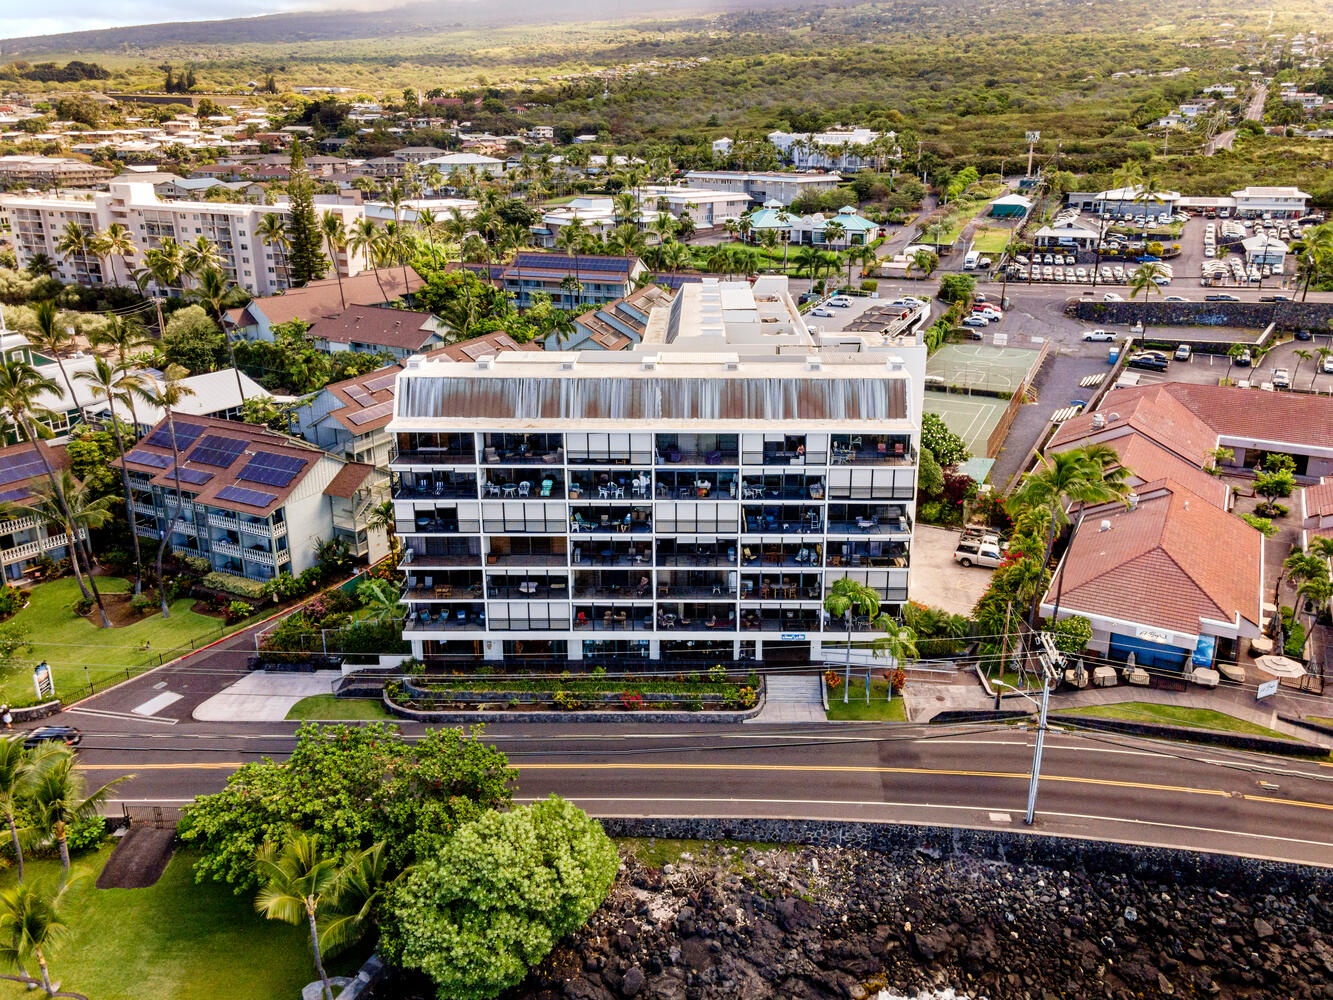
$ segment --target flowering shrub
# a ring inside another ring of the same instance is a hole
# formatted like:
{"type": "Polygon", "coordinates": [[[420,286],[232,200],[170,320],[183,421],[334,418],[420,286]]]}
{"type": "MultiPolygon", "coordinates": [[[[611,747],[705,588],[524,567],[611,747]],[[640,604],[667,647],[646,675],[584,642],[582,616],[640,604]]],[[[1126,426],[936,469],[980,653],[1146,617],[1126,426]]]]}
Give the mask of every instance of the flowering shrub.
{"type": "Polygon", "coordinates": [[[634,711],[642,710],[644,707],[644,698],[641,693],[634,691],[627,691],[622,693],[621,698],[622,704],[627,710],[634,711]]]}
{"type": "Polygon", "coordinates": [[[757,703],[757,694],[756,689],[746,686],[739,689],[734,696],[733,700],[735,705],[742,709],[748,709],[754,707],[757,703]]]}
{"type": "Polygon", "coordinates": [[[831,669],[826,671],[824,677],[826,685],[831,689],[837,688],[842,682],[842,677],[834,670],[831,669]]]}

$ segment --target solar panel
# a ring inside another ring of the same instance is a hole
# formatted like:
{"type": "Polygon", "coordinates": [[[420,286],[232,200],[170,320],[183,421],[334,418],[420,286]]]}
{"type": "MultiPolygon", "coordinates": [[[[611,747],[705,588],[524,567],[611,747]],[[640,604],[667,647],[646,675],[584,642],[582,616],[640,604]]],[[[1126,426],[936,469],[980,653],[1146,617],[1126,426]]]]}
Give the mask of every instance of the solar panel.
{"type": "Polygon", "coordinates": [[[139,449],[134,449],[126,455],[126,460],[133,463],[150,466],[155,468],[164,469],[169,467],[172,461],[170,456],[165,456],[139,449]]]}
{"type": "MultiPolygon", "coordinates": [[[[199,485],[209,482],[213,477],[213,473],[200,470],[185,468],[178,468],[179,479],[183,482],[199,485]]],[[[177,471],[173,471],[172,476],[173,481],[177,474],[177,471]]]]}
{"type": "Polygon", "coordinates": [[[20,501],[26,498],[30,495],[28,489],[23,487],[0,491],[0,503],[15,502],[20,501]]]}
{"type": "MultiPolygon", "coordinates": [[[[175,422],[174,426],[177,449],[187,449],[207,430],[204,426],[183,422],[175,422]]],[[[146,444],[161,447],[172,447],[172,442],[169,425],[164,424],[145,440],[146,444]]]]}
{"type": "Polygon", "coordinates": [[[201,438],[198,445],[191,453],[188,460],[223,468],[228,467],[245,450],[246,442],[241,439],[230,438],[208,433],[201,438]]]}
{"type": "Polygon", "coordinates": [[[371,394],[364,388],[358,384],[347,387],[346,392],[349,397],[359,405],[363,406],[366,405],[366,401],[372,398],[371,394]]]}
{"type": "Polygon", "coordinates": [[[349,414],[348,418],[353,424],[358,426],[393,412],[394,400],[389,400],[364,409],[359,412],[349,414]]]}
{"type": "Polygon", "coordinates": [[[384,389],[392,388],[397,376],[397,371],[384,375],[365,383],[365,388],[372,392],[380,391],[384,389]]]}
{"type": "Polygon", "coordinates": [[[268,452],[260,451],[254,455],[238,475],[239,479],[285,488],[308,465],[308,460],[268,452]]]}
{"type": "Polygon", "coordinates": [[[43,474],[45,470],[40,456],[35,451],[23,451],[8,459],[0,470],[0,486],[43,474]]]}
{"type": "Polygon", "coordinates": [[[229,485],[219,490],[217,494],[218,499],[239,503],[258,508],[264,508],[277,499],[276,495],[246,488],[229,485]]]}

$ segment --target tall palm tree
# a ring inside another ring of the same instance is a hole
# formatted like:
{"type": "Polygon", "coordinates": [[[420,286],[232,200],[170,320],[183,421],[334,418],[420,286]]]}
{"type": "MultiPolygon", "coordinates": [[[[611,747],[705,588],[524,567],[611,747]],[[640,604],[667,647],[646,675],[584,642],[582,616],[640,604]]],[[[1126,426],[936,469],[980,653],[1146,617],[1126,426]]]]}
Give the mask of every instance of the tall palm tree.
{"type": "Polygon", "coordinates": [[[923,248],[916,251],[911,260],[911,264],[922,272],[923,276],[929,277],[938,265],[939,261],[938,255],[931,251],[923,248]]]}
{"type": "MultiPolygon", "coordinates": [[[[46,453],[40,446],[37,421],[54,418],[54,414],[37,404],[36,400],[43,393],[58,394],[58,384],[25,361],[12,359],[0,362],[0,413],[4,413],[8,422],[13,424],[20,436],[27,439],[38,456],[53,496],[61,508],[64,523],[73,523],[66,499],[60,488],[46,453]]],[[[71,541],[70,550],[72,568],[84,599],[96,599],[101,612],[103,627],[109,627],[110,621],[95,591],[89,590],[78,567],[78,551],[71,541]]]]}
{"type": "Polygon", "coordinates": [[[1291,374],[1291,382],[1294,387],[1301,364],[1305,361],[1311,360],[1315,355],[1314,350],[1296,349],[1292,352],[1297,359],[1291,374]]]}
{"type": "Polygon", "coordinates": [[[325,1000],[333,1000],[333,987],[324,965],[324,956],[352,943],[360,937],[374,895],[373,884],[383,871],[382,848],[379,844],[353,857],[347,864],[340,866],[335,858],[324,853],[317,836],[290,830],[282,847],[268,841],[256,853],[254,869],[262,885],[254,901],[255,910],[267,918],[295,925],[307,924],[313,960],[325,1000]],[[355,897],[359,905],[352,909],[342,905],[348,897],[355,897]]]}
{"type": "Polygon", "coordinates": [[[1333,224],[1327,223],[1305,231],[1300,242],[1299,255],[1303,273],[1302,302],[1306,300],[1310,286],[1315,279],[1328,271],[1330,265],[1333,261],[1333,224]]]}
{"type": "Polygon", "coordinates": [[[24,737],[20,734],[15,736],[0,738],[0,811],[9,830],[15,854],[17,874],[20,883],[25,879],[24,857],[16,815],[19,806],[27,797],[38,774],[63,749],[57,744],[46,741],[31,749],[24,747],[24,737]]]}
{"type": "Polygon", "coordinates": [[[101,527],[112,518],[112,500],[110,496],[94,498],[88,485],[79,482],[67,468],[55,475],[55,487],[40,485],[32,487],[28,500],[14,503],[13,506],[62,529],[70,539],[71,565],[77,573],[80,559],[87,574],[88,585],[105,621],[106,613],[95,577],[89,532],[101,527]]]}
{"type": "Polygon", "coordinates": [[[53,300],[42,300],[33,307],[35,329],[28,332],[27,337],[33,347],[55,360],[68,393],[66,411],[77,409],[77,401],[71,380],[60,355],[74,344],[73,327],[60,321],[59,312],[53,300]]]}
{"type": "MultiPolygon", "coordinates": [[[[1050,516],[1041,564],[1042,569],[1049,565],[1058,527],[1069,522],[1067,506],[1073,502],[1086,506],[1123,498],[1127,491],[1123,483],[1108,481],[1102,464],[1081,448],[1042,457],[1040,466],[1028,474],[1013,497],[1022,505],[1043,508],[1050,516]]],[[[1031,598],[1029,625],[1035,631],[1039,615],[1041,594],[1039,590],[1031,598]]]]}
{"type": "Polygon", "coordinates": [[[67,221],[55,245],[56,252],[62,259],[67,261],[73,258],[81,259],[86,263],[87,258],[92,255],[93,235],[77,221],[72,219],[67,221]]]}
{"type": "Polygon", "coordinates": [[[105,229],[96,234],[92,243],[93,250],[96,255],[106,261],[108,273],[111,277],[113,285],[119,286],[111,259],[118,257],[123,261],[137,254],[137,248],[131,232],[127,226],[119,222],[113,222],[105,229]]]}
{"type": "Polygon", "coordinates": [[[174,409],[185,399],[195,394],[193,389],[182,384],[182,380],[189,375],[187,369],[177,364],[170,364],[163,373],[163,379],[160,385],[142,386],[132,390],[148,403],[164,411],[174,459],[173,467],[176,498],[176,512],[168,521],[162,533],[156,555],[156,571],[162,615],[169,618],[169,608],[163,570],[164,553],[172,533],[184,512],[180,470],[179,442],[174,430],[174,409]]]}
{"type": "Polygon", "coordinates": [[[168,236],[160,239],[157,245],[146,250],[143,256],[143,266],[137,274],[141,283],[146,279],[151,278],[160,297],[165,297],[170,289],[178,287],[186,270],[183,246],[173,237],[168,236]]]}
{"type": "Polygon", "coordinates": [[[368,265],[372,268],[383,299],[387,301],[387,294],[384,289],[379,273],[379,266],[383,258],[385,245],[385,235],[381,227],[368,217],[363,216],[356,219],[347,238],[347,246],[353,253],[362,253],[368,265]]]}
{"type": "Polygon", "coordinates": [[[848,702],[850,682],[850,670],[854,617],[860,615],[868,618],[872,630],[889,631],[893,625],[892,620],[880,613],[880,598],[878,592],[862,583],[843,577],[834,582],[824,600],[824,609],[832,619],[845,618],[847,627],[846,659],[844,693],[844,703],[848,702]]]}
{"type": "Polygon", "coordinates": [[[66,997],[75,1000],[89,1000],[83,993],[59,990],[59,984],[51,984],[49,958],[55,947],[68,935],[68,927],[59,910],[68,885],[63,882],[54,893],[47,887],[21,881],[16,885],[0,892],[0,961],[19,971],[20,975],[4,975],[0,978],[26,984],[30,990],[40,986],[47,998],[66,997]],[[35,978],[27,973],[28,962],[37,962],[40,979],[35,978]]]}
{"type": "Polygon", "coordinates": [[[340,214],[330,211],[326,211],[321,215],[319,228],[326,252],[332,264],[338,284],[341,306],[345,311],[346,303],[343,291],[342,269],[339,264],[339,252],[347,247],[348,237],[343,218],[340,214]]]}
{"type": "MultiPolygon", "coordinates": [[[[886,657],[889,661],[887,700],[891,701],[893,693],[893,676],[899,664],[918,657],[917,636],[914,630],[909,627],[901,626],[886,615],[880,615],[875,626],[886,633],[871,642],[872,655],[878,657],[886,657]]],[[[867,698],[870,692],[867,684],[867,698]]]]}
{"type": "Polygon", "coordinates": [[[824,230],[825,244],[830,246],[836,244],[846,236],[847,230],[845,225],[835,219],[828,221],[825,225],[824,230]]]}
{"type": "Polygon", "coordinates": [[[1325,347],[1320,347],[1314,351],[1320,361],[1315,365],[1309,387],[1312,392],[1316,380],[1328,357],[1333,354],[1333,348],[1325,347]]]}
{"type": "Polygon", "coordinates": [[[256,225],[256,235],[264,245],[277,251],[274,255],[275,272],[285,285],[287,282],[287,272],[286,253],[290,248],[291,243],[287,230],[286,222],[283,216],[277,213],[265,213],[256,225]]]}
{"type": "Polygon", "coordinates": [[[222,270],[226,264],[217,244],[205,236],[199,235],[194,242],[182,246],[182,258],[183,272],[198,281],[203,273],[209,270],[222,270]]]}
{"type": "Polygon", "coordinates": [[[205,306],[221,331],[229,354],[229,361],[235,377],[239,398],[243,406],[245,399],[244,388],[240,372],[236,362],[231,331],[223,317],[227,299],[236,287],[221,270],[215,267],[207,267],[197,275],[198,286],[187,294],[205,306]]]}
{"type": "Polygon", "coordinates": [[[1151,261],[1142,264],[1130,274],[1127,282],[1131,300],[1143,292],[1144,298],[1144,313],[1142,322],[1143,330],[1146,334],[1148,302],[1152,294],[1162,295],[1161,286],[1158,280],[1166,275],[1159,262],[1151,261]]]}
{"type": "Polygon", "coordinates": [[[142,563],[138,533],[135,529],[135,518],[128,474],[125,464],[125,447],[121,421],[116,414],[117,404],[131,404],[134,395],[131,389],[143,385],[140,377],[123,362],[109,363],[105,358],[97,357],[93,369],[78,372],[75,377],[88,385],[95,399],[105,400],[112,414],[110,425],[121,462],[120,472],[127,518],[133,545],[136,571],[134,592],[138,596],[142,591],[142,563]]]}
{"type": "Polygon", "coordinates": [[[59,850],[62,870],[61,885],[68,879],[70,864],[67,835],[69,825],[98,815],[115,787],[133,776],[127,775],[118,778],[87,795],[85,779],[77,769],[73,751],[64,747],[38,774],[27,800],[31,809],[34,833],[41,838],[54,840],[59,850]]]}
{"type": "MultiPolygon", "coordinates": [[[[106,311],[104,325],[89,335],[90,346],[94,348],[109,347],[114,351],[116,362],[128,367],[132,353],[135,349],[153,344],[153,340],[141,322],[135,316],[121,316],[106,311]]],[[[134,429],[137,434],[137,416],[134,429]]],[[[131,404],[131,414],[135,415],[131,404]]]]}
{"type": "Polygon", "coordinates": [[[395,232],[399,239],[398,248],[398,253],[402,267],[402,274],[404,285],[404,295],[408,291],[407,257],[401,242],[403,224],[401,218],[402,210],[407,199],[407,194],[401,184],[395,183],[386,194],[386,200],[390,207],[393,214],[395,232]]]}

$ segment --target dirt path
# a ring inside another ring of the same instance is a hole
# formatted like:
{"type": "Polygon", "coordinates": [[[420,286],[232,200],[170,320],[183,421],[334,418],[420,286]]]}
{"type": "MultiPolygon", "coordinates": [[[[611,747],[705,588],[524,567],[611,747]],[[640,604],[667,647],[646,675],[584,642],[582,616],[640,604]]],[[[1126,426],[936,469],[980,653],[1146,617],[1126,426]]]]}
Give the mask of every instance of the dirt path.
{"type": "Polygon", "coordinates": [[[130,829],[115,848],[95,883],[98,889],[122,888],[126,889],[150,887],[157,882],[165,870],[174,850],[174,830],[143,826],[130,829]]]}

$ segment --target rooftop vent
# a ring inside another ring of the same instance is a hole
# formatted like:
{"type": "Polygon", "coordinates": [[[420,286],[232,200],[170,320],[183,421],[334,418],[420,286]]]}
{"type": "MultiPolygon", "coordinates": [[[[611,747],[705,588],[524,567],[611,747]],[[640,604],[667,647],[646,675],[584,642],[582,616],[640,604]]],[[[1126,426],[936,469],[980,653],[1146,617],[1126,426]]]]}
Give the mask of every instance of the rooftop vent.
{"type": "Polygon", "coordinates": [[[571,371],[575,369],[577,364],[577,358],[570,358],[561,359],[560,369],[564,371],[571,371]]]}
{"type": "Polygon", "coordinates": [[[493,368],[494,362],[494,356],[486,356],[477,359],[476,363],[478,370],[489,370],[493,368]]]}
{"type": "Polygon", "coordinates": [[[1134,492],[1130,492],[1126,497],[1127,504],[1130,510],[1136,509],[1140,498],[1138,494],[1134,492]]]}
{"type": "Polygon", "coordinates": [[[1112,522],[1108,519],[1103,519],[1100,523],[1099,531],[1109,531],[1112,526],[1112,522]]]}

